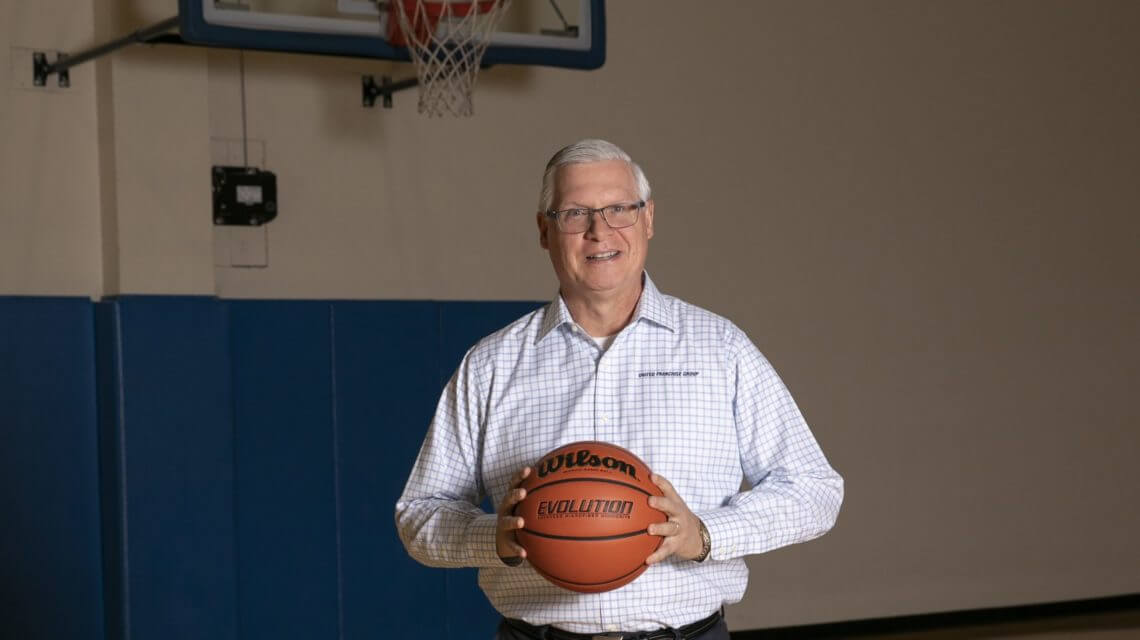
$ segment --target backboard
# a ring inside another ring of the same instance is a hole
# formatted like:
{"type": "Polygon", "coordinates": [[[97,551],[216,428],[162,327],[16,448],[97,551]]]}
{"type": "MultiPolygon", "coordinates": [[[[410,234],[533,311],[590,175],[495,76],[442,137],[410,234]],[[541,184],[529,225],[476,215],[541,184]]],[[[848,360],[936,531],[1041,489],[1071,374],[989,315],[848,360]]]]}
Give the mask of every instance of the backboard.
{"type": "MultiPolygon", "coordinates": [[[[385,0],[179,0],[181,38],[188,43],[237,48],[367,57],[406,61],[410,59],[406,48],[394,46],[386,40],[388,15],[385,0]]],[[[514,0],[492,37],[482,60],[483,64],[524,64],[596,70],[605,62],[605,27],[604,0],[514,0]]]]}

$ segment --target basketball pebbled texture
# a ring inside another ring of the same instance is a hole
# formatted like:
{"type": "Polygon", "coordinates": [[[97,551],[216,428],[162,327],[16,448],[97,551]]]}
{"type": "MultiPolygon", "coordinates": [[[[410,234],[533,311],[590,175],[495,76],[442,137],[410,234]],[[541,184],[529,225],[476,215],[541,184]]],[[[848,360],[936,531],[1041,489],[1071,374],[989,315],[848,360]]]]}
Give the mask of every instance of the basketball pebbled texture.
{"type": "Polygon", "coordinates": [[[531,474],[520,486],[527,490],[526,497],[515,506],[514,514],[524,518],[524,528],[516,532],[517,540],[527,551],[527,559],[539,574],[554,584],[573,591],[591,593],[612,590],[629,583],[647,568],[643,560],[661,545],[662,537],[647,534],[649,524],[667,521],[664,513],[649,506],[648,499],[651,495],[661,496],[662,492],[649,478],[650,470],[644,462],[626,449],[605,442],[581,441],[560,447],[544,455],[535,465],[531,474]]]}

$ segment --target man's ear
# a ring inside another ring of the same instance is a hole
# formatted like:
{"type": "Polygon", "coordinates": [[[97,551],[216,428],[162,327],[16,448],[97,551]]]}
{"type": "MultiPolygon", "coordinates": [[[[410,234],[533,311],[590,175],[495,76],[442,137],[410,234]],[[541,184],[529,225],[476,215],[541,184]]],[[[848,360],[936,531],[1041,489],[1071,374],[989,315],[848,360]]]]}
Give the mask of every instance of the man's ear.
{"type": "Polygon", "coordinates": [[[546,250],[549,250],[549,246],[547,238],[547,230],[549,222],[549,218],[542,212],[536,214],[536,219],[539,232],[539,242],[541,247],[546,250]]]}
{"type": "Polygon", "coordinates": [[[654,201],[652,200],[647,201],[644,214],[645,216],[647,238],[652,238],[654,234],[653,220],[654,212],[654,201]]]}

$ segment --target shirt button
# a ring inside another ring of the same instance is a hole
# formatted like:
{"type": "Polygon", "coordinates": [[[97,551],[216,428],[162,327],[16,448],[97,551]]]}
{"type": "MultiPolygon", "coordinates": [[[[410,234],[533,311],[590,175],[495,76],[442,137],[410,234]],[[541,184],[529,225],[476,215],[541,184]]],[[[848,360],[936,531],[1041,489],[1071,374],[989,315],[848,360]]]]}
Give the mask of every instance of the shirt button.
{"type": "Polygon", "coordinates": [[[609,422],[609,418],[608,414],[603,414],[601,420],[602,424],[608,424],[609,422]]]}

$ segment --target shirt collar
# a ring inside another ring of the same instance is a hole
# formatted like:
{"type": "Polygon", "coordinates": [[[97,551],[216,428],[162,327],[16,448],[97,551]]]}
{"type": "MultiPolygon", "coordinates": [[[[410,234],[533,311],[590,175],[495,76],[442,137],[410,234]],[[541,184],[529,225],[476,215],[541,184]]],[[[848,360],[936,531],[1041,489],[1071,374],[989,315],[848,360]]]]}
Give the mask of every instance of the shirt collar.
{"type": "Polygon", "coordinates": [[[633,320],[645,319],[653,322],[671,331],[676,331],[677,324],[674,314],[664,298],[652,281],[647,272],[644,273],[643,292],[633,320]]]}
{"type": "MultiPolygon", "coordinates": [[[[642,319],[653,322],[671,331],[675,331],[676,325],[675,319],[662,295],[656,287],[647,272],[643,272],[643,290],[630,325],[642,319]]],[[[541,341],[554,329],[565,324],[575,324],[572,316],[560,293],[546,306],[543,322],[536,339],[536,344],[541,341]]]]}
{"type": "Polygon", "coordinates": [[[560,293],[546,306],[542,325],[536,339],[536,344],[540,342],[554,329],[565,324],[573,324],[573,319],[560,293]]]}

